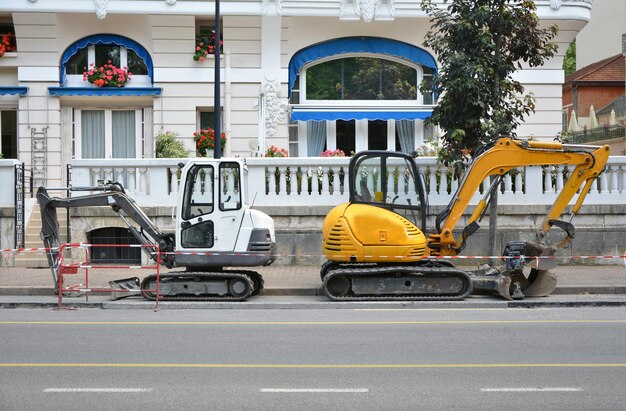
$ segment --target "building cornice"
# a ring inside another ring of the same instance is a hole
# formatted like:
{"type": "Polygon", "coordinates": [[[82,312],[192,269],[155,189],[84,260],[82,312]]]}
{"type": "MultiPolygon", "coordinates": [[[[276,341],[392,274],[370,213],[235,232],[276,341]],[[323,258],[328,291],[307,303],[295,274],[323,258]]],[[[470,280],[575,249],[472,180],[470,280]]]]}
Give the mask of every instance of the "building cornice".
{"type": "MultiPolygon", "coordinates": [[[[360,20],[367,22],[378,20],[393,20],[397,18],[426,17],[417,0],[233,0],[227,1],[221,0],[220,5],[222,15],[262,15],[272,13],[287,17],[292,16],[335,17],[344,20],[360,20]]],[[[102,19],[115,14],[168,14],[209,16],[214,14],[214,2],[201,0],[63,0],[48,1],[28,0],[1,0],[0,5],[0,12],[93,13],[102,19]]],[[[576,20],[589,21],[593,0],[537,0],[537,13],[541,19],[560,20],[576,20]]],[[[443,8],[444,3],[440,1],[443,8]]]]}

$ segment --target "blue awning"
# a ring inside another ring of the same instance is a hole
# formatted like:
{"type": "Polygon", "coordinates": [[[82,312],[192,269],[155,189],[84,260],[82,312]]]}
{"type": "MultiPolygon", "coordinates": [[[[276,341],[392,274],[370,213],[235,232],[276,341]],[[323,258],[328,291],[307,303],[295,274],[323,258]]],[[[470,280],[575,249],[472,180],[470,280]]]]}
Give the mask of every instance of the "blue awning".
{"type": "Polygon", "coordinates": [[[318,121],[325,120],[360,120],[364,119],[371,120],[423,120],[429,118],[432,113],[432,109],[422,109],[418,110],[412,109],[401,110],[396,109],[384,110],[353,109],[305,108],[294,107],[291,118],[295,121],[305,121],[314,120],[318,121]]]}
{"type": "Polygon", "coordinates": [[[289,65],[289,84],[288,91],[290,96],[296,78],[302,68],[306,63],[331,56],[353,53],[363,53],[382,54],[401,58],[417,64],[431,68],[436,73],[437,67],[434,57],[424,50],[411,44],[395,40],[383,38],[361,36],[359,37],[348,37],[335,39],[312,45],[296,52],[290,60],[289,65]]]}
{"type": "Polygon", "coordinates": [[[161,94],[163,88],[145,87],[126,87],[114,88],[74,87],[49,87],[48,90],[50,96],[156,96],[161,94]]]}
{"type": "Polygon", "coordinates": [[[13,87],[9,86],[0,86],[0,95],[24,95],[28,92],[28,87],[23,86],[19,87],[17,86],[13,87]]]}

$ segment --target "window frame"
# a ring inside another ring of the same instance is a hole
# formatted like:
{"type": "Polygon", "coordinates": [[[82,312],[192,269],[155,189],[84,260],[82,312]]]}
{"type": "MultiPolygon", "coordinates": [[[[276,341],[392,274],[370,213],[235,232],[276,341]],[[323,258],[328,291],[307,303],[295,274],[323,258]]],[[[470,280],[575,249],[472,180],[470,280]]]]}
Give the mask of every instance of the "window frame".
{"type": "MultiPolygon", "coordinates": [[[[128,48],[122,45],[118,45],[113,43],[107,44],[94,44],[87,46],[88,54],[87,68],[89,68],[92,63],[95,64],[96,52],[96,46],[110,47],[115,46],[120,48],[120,67],[128,67],[128,48]]],[[[96,87],[83,79],[83,74],[67,74],[67,71],[65,74],[65,82],[64,86],[71,87],[78,87],[82,86],[89,87],[96,87]]],[[[124,87],[129,87],[133,86],[138,87],[150,87],[152,84],[151,79],[149,75],[140,75],[132,74],[131,80],[124,87]]],[[[148,69],[145,60],[143,65],[146,65],[146,69],[148,69]]]]}
{"type": "Polygon", "coordinates": [[[419,89],[419,86],[424,78],[424,72],[421,65],[413,63],[403,59],[392,56],[373,53],[346,53],[332,56],[308,62],[304,64],[299,74],[299,104],[304,105],[313,105],[318,106],[322,105],[344,107],[379,107],[382,105],[389,107],[414,107],[423,105],[423,95],[419,89]],[[414,100],[311,100],[307,99],[306,78],[308,69],[314,66],[325,63],[330,61],[348,58],[357,58],[359,57],[372,58],[390,61],[404,65],[416,70],[417,82],[417,98],[414,100]]]}
{"type": "MultiPolygon", "coordinates": [[[[87,36],[77,40],[67,46],[63,52],[60,60],[59,81],[60,87],[67,87],[67,68],[68,62],[79,52],[87,49],[91,46],[101,45],[102,46],[109,46],[124,47],[135,52],[145,65],[148,73],[148,80],[142,81],[143,75],[137,75],[137,81],[130,80],[123,88],[148,87],[152,87],[154,73],[153,68],[153,62],[150,53],[146,48],[136,41],[124,36],[113,34],[101,33],[87,36]]],[[[98,88],[88,82],[84,82],[81,77],[81,83],[76,83],[73,79],[72,82],[76,84],[76,87],[68,87],[69,88],[83,88],[86,90],[98,88]]],[[[92,61],[95,63],[95,47],[94,50],[94,56],[92,61]]],[[[88,56],[87,66],[90,61],[88,56]]],[[[112,88],[112,91],[118,88],[112,88]]],[[[80,74],[82,78],[82,71],[80,74]]]]}
{"type": "Polygon", "coordinates": [[[72,144],[71,153],[72,159],[83,159],[82,154],[82,122],[81,111],[104,111],[105,121],[105,152],[104,159],[109,159],[114,158],[112,155],[113,151],[112,126],[112,111],[135,111],[135,155],[134,159],[146,157],[143,149],[144,143],[144,139],[145,117],[143,108],[123,107],[72,107],[72,114],[73,121],[72,134],[72,144]]]}

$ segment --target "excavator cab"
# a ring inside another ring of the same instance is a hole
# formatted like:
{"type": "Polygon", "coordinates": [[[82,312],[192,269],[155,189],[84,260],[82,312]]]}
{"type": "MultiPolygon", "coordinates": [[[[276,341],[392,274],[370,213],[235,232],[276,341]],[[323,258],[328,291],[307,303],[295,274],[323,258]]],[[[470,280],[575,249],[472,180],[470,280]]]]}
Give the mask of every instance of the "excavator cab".
{"type": "Polygon", "coordinates": [[[362,151],[353,157],[349,165],[350,193],[350,202],[356,204],[368,204],[387,209],[401,215],[421,229],[425,230],[428,205],[424,177],[419,171],[413,158],[403,153],[384,151],[362,151]]]}
{"type": "Polygon", "coordinates": [[[220,160],[207,159],[190,162],[181,170],[181,194],[178,201],[176,224],[176,238],[181,239],[176,243],[176,266],[199,268],[234,266],[265,266],[274,261],[275,242],[273,222],[269,216],[250,208],[246,196],[247,191],[245,186],[247,170],[242,160],[220,160]]]}

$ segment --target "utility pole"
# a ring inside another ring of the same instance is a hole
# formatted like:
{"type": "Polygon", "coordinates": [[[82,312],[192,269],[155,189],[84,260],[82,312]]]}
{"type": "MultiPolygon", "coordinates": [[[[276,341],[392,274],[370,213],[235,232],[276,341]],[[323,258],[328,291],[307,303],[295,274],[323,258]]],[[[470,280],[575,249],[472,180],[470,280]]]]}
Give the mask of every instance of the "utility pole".
{"type": "Polygon", "coordinates": [[[221,101],[220,97],[221,91],[220,67],[221,47],[221,29],[219,0],[215,0],[215,47],[214,49],[215,57],[214,61],[215,65],[214,84],[214,139],[215,143],[214,150],[214,159],[220,159],[222,154],[221,151],[221,101]]]}

